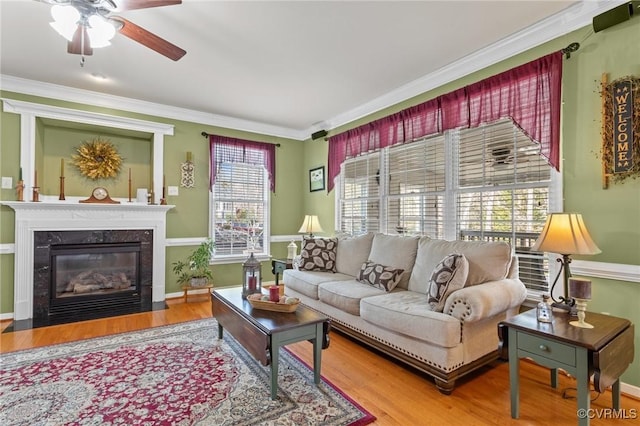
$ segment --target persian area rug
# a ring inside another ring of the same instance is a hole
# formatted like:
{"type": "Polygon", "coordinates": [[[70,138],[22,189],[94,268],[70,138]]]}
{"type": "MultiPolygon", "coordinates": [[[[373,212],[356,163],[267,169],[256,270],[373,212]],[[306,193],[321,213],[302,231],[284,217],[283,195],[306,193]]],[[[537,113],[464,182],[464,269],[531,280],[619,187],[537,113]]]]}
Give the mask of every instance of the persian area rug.
{"type": "Polygon", "coordinates": [[[217,339],[217,322],[211,318],[110,336],[0,355],[0,424],[4,426],[15,425],[247,425],[363,425],[373,422],[375,418],[324,378],[319,385],[313,384],[313,370],[287,350],[281,351],[278,382],[278,399],[270,400],[269,370],[254,359],[227,332],[222,340],[217,339]]]}

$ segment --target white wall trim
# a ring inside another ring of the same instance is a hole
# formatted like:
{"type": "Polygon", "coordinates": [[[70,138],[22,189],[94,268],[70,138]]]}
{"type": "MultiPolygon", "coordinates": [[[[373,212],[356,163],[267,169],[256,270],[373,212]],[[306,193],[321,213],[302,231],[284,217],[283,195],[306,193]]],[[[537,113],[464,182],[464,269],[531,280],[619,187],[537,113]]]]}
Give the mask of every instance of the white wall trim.
{"type": "Polygon", "coordinates": [[[302,241],[302,235],[296,234],[298,235],[283,235],[271,236],[271,243],[284,243],[284,242],[288,243],[292,241],[298,242],[302,241]]]}
{"type": "Polygon", "coordinates": [[[640,399],[640,387],[635,386],[622,382],[621,383],[621,393],[628,395],[637,399],[640,399]]]}
{"type": "Polygon", "coordinates": [[[11,243],[8,243],[4,244],[0,244],[0,255],[5,254],[11,254],[15,253],[15,244],[11,243]]]}
{"type": "Polygon", "coordinates": [[[572,275],[577,275],[623,281],[640,283],[640,265],[635,265],[611,263],[600,262],[579,260],[573,260],[570,267],[572,275]]]}
{"type": "Polygon", "coordinates": [[[207,239],[204,237],[193,237],[191,238],[168,238],[166,241],[166,246],[170,247],[193,246],[198,246],[207,239]]]}
{"type": "MultiPolygon", "coordinates": [[[[191,237],[187,238],[171,238],[167,239],[166,246],[196,246],[205,241],[206,237],[191,237]]],[[[269,238],[271,243],[280,243],[284,242],[288,243],[293,240],[297,242],[302,240],[302,235],[273,235],[269,238]]]]}

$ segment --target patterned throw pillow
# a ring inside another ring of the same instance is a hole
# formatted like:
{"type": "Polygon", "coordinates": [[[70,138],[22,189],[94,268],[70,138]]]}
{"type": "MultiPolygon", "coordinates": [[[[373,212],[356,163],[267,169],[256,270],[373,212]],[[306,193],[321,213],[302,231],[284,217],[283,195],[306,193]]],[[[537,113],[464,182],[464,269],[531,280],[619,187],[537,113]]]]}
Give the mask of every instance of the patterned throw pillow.
{"type": "Polygon", "coordinates": [[[463,288],[467,278],[469,267],[468,262],[464,255],[454,253],[446,256],[434,269],[429,282],[428,295],[428,302],[432,310],[438,312],[442,312],[447,298],[452,293],[456,290],[463,288]]]}
{"type": "Polygon", "coordinates": [[[392,290],[396,287],[404,271],[405,270],[382,265],[369,261],[363,263],[357,277],[357,281],[374,286],[374,287],[379,288],[388,292],[392,290]]]}
{"type": "Polygon", "coordinates": [[[304,238],[300,258],[300,263],[299,270],[313,271],[336,272],[336,264],[337,238],[332,238],[328,239],[324,238],[304,238]]]}

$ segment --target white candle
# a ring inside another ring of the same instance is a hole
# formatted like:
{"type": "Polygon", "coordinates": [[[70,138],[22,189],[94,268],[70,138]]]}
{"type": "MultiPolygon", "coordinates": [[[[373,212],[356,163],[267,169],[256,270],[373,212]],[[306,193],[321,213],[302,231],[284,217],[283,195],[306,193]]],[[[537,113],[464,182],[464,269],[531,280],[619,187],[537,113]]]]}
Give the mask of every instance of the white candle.
{"type": "Polygon", "coordinates": [[[578,299],[591,300],[591,281],[586,279],[570,278],[569,281],[569,296],[578,299]]]}

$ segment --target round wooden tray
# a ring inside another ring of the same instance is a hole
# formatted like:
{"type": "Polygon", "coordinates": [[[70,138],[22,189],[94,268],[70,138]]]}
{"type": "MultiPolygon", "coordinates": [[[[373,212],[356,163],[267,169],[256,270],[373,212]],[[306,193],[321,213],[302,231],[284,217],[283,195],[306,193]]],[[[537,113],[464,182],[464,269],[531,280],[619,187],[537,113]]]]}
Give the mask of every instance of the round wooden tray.
{"type": "Polygon", "coordinates": [[[266,301],[247,299],[254,308],[272,311],[281,312],[285,312],[290,313],[295,312],[300,303],[299,301],[294,304],[286,304],[266,301]]]}

